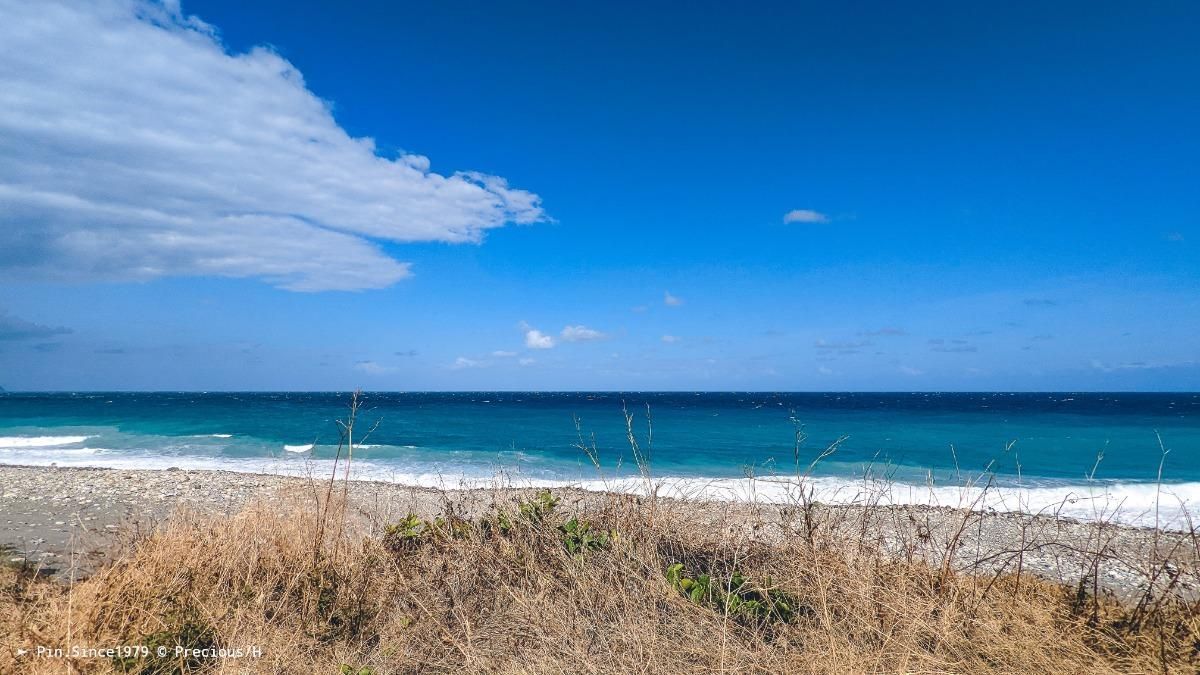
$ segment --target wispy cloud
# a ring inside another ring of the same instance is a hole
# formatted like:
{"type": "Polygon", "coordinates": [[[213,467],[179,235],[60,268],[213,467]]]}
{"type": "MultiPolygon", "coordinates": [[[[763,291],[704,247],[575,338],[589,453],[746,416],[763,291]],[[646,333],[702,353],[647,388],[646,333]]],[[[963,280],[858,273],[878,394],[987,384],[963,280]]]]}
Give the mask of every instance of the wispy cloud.
{"type": "Polygon", "coordinates": [[[904,329],[896,327],[884,327],[875,330],[871,330],[860,332],[858,335],[870,337],[894,337],[908,335],[904,329]]]}
{"type": "Polygon", "coordinates": [[[819,339],[814,342],[814,346],[821,354],[829,354],[835,352],[839,354],[854,354],[858,353],[864,348],[872,345],[873,343],[867,340],[857,341],[830,341],[819,339]]]}
{"type": "Polygon", "coordinates": [[[783,221],[785,224],[798,223],[826,223],[831,220],[826,214],[810,209],[794,209],[784,214],[783,221]]]}
{"type": "Polygon", "coordinates": [[[411,274],[409,264],[392,258],[378,242],[479,242],[492,227],[546,220],[538,195],[510,187],[503,178],[475,172],[434,173],[428,158],[416,154],[382,157],[371,138],[354,138],[335,121],[330,105],[308,89],[301,72],[269,47],[229,54],[214,28],[181,13],[178,2],[153,3],[140,0],[98,0],[83,2],[6,2],[0,27],[5,63],[0,75],[0,203],[0,276],[63,279],[145,279],[166,276],[252,277],[295,291],[346,290],[385,287],[411,274]]]}
{"type": "Polygon", "coordinates": [[[383,365],[373,360],[360,360],[353,365],[354,369],[369,375],[384,375],[395,371],[395,368],[383,365]]]}
{"type": "Polygon", "coordinates": [[[662,343],[671,344],[681,342],[681,338],[678,336],[667,334],[663,334],[660,339],[662,343]]]}
{"type": "Polygon", "coordinates": [[[593,329],[583,325],[568,325],[561,330],[560,337],[564,342],[582,342],[603,340],[607,338],[606,334],[598,330],[593,329]]]}
{"type": "MultiPolygon", "coordinates": [[[[64,327],[54,327],[31,322],[10,314],[6,311],[0,309],[0,340],[43,339],[73,333],[72,329],[64,327]]],[[[0,237],[4,236],[0,232],[0,237]]]]}
{"type": "Polygon", "coordinates": [[[511,358],[517,356],[517,352],[501,350],[497,350],[492,352],[492,356],[498,358],[511,358]]]}
{"type": "Polygon", "coordinates": [[[485,362],[461,356],[458,356],[450,367],[452,370],[458,370],[483,367],[485,362]]]}
{"type": "Polygon", "coordinates": [[[684,301],[679,297],[673,295],[668,291],[664,291],[664,305],[675,307],[683,305],[684,301]]]}
{"type": "Polygon", "coordinates": [[[1056,300],[1044,298],[1027,298],[1023,300],[1023,304],[1027,306],[1036,307],[1038,306],[1043,307],[1057,306],[1059,304],[1056,300]]]}
{"type": "Polygon", "coordinates": [[[952,339],[948,340],[941,338],[934,338],[927,341],[930,346],[931,351],[945,353],[972,353],[978,351],[977,347],[970,344],[966,339],[952,339]]]}
{"type": "Polygon", "coordinates": [[[923,370],[913,367],[905,365],[902,365],[897,368],[902,374],[910,376],[919,376],[924,374],[923,370]]]}
{"type": "Polygon", "coordinates": [[[1185,241],[1184,235],[1180,232],[1170,232],[1165,236],[1166,240],[1172,242],[1176,242],[1176,243],[1185,241]]]}
{"type": "Polygon", "coordinates": [[[1200,366],[1198,362],[1189,360],[1185,361],[1148,361],[1142,360],[1126,361],[1114,363],[1097,360],[1092,360],[1090,365],[1093,369],[1105,372],[1113,372],[1139,370],[1184,368],[1194,368],[1200,366]]]}

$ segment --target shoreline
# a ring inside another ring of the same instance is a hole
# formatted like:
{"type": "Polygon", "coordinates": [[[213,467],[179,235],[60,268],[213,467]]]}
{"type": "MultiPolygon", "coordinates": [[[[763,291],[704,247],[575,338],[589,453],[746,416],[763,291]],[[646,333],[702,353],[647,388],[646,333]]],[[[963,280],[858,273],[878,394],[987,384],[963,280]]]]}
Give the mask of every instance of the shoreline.
{"type": "MultiPolygon", "coordinates": [[[[137,536],[147,533],[181,510],[212,516],[230,516],[253,502],[328,485],[329,476],[311,478],[271,474],[185,469],[123,469],[0,465],[0,542],[5,562],[40,567],[60,580],[81,579],[111,559],[137,536]]],[[[1177,569],[1200,570],[1200,554],[1189,534],[1109,523],[1085,522],[1066,517],[999,511],[972,511],[946,506],[902,505],[815,505],[811,512],[833,532],[871,531],[878,545],[898,556],[913,554],[913,542],[922,542],[922,555],[952,549],[956,566],[988,572],[1004,569],[1019,555],[1022,570],[1065,585],[1077,584],[1095,566],[1094,550],[1115,563],[1095,575],[1097,583],[1119,595],[1134,593],[1148,583],[1154,566],[1168,563],[1177,569]]],[[[347,492],[360,514],[378,527],[412,513],[431,518],[451,508],[470,517],[537,491],[539,487],[503,486],[442,489],[352,478],[347,492]]],[[[659,497],[666,508],[681,509],[695,522],[719,522],[732,514],[751,536],[767,544],[796,534],[799,516],[796,505],[723,501],[685,500],[659,497]]],[[[616,494],[564,486],[553,491],[572,512],[586,512],[616,494]]]]}
{"type": "MultiPolygon", "coordinates": [[[[885,466],[858,476],[815,474],[805,479],[805,486],[813,488],[815,500],[833,506],[852,506],[869,499],[886,506],[970,509],[986,512],[1037,513],[1086,522],[1108,521],[1127,526],[1187,532],[1194,527],[1189,511],[1200,507],[1200,481],[1097,479],[1068,482],[1034,477],[1013,483],[1010,477],[967,472],[951,480],[920,482],[892,478],[885,466]]],[[[493,465],[490,473],[444,473],[439,470],[409,471],[368,458],[355,459],[352,480],[444,490],[511,488],[576,489],[647,496],[645,479],[628,475],[607,477],[581,464],[579,475],[553,478],[522,473],[520,466],[493,465]]],[[[53,461],[10,456],[0,465],[45,468],[100,469],[121,471],[176,470],[295,478],[328,477],[333,467],[333,459],[285,454],[242,458],[209,458],[193,456],[106,456],[102,459],[57,458],[53,461]]],[[[799,485],[794,474],[765,474],[750,476],[654,475],[659,495],[688,500],[763,503],[785,505],[796,501],[799,485]]]]}

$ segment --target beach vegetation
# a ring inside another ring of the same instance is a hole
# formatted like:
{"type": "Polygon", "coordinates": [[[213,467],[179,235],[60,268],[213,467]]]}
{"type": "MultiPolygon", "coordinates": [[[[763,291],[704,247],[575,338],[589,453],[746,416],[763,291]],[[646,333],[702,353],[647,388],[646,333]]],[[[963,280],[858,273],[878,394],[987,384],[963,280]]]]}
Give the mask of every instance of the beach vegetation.
{"type": "MultiPolygon", "coordinates": [[[[1126,601],[1097,584],[1092,574],[1072,586],[961,556],[946,567],[939,556],[952,529],[935,529],[927,545],[915,538],[911,557],[881,547],[870,534],[898,513],[883,507],[863,508],[841,522],[821,509],[812,542],[747,510],[711,510],[687,501],[661,501],[652,511],[648,501],[600,493],[580,502],[572,517],[553,513],[538,527],[522,519],[498,537],[499,513],[517,497],[498,489],[495,510],[476,512],[493,534],[476,524],[463,536],[422,534],[436,531],[403,515],[390,535],[350,508],[344,526],[326,529],[319,542],[309,514],[326,506],[300,489],[230,516],[181,515],[133,543],[116,561],[73,585],[0,570],[0,672],[26,672],[11,667],[9,646],[76,642],[94,644],[183,643],[220,646],[261,645],[263,657],[203,664],[214,672],[337,673],[344,663],[375,673],[561,671],[586,663],[598,672],[805,672],[909,670],[948,672],[1194,672],[1200,663],[1200,619],[1194,566],[1165,567],[1146,600],[1126,601]],[[396,555],[392,541],[417,541],[396,555]]],[[[155,671],[160,663],[147,660],[117,664],[79,661],[78,673],[209,672],[186,662],[176,671],[155,671]]],[[[1101,539],[1096,544],[1101,580],[1111,572],[1101,539]]],[[[469,512],[468,494],[446,495],[460,513],[469,512]]]]}
{"type": "Polygon", "coordinates": [[[518,510],[522,517],[532,523],[541,523],[553,512],[559,503],[559,499],[554,496],[549,490],[541,490],[533,498],[519,502],[518,510]]]}
{"type": "Polygon", "coordinates": [[[690,577],[682,563],[673,563],[667,567],[665,576],[670,584],[692,603],[709,607],[732,618],[758,623],[791,622],[802,609],[798,601],[785,591],[773,585],[770,577],[766,577],[762,586],[753,585],[737,569],[723,578],[715,578],[709,572],[690,577]]]}
{"type": "Polygon", "coordinates": [[[384,530],[384,543],[390,550],[397,550],[410,548],[418,543],[430,531],[427,525],[417,514],[409,513],[405,518],[396,523],[387,525],[384,530]]]}
{"type": "Polygon", "coordinates": [[[558,527],[562,535],[563,542],[568,553],[582,560],[587,553],[602,550],[608,548],[611,542],[616,536],[615,532],[598,532],[588,522],[579,520],[577,517],[573,517],[558,527]]]}

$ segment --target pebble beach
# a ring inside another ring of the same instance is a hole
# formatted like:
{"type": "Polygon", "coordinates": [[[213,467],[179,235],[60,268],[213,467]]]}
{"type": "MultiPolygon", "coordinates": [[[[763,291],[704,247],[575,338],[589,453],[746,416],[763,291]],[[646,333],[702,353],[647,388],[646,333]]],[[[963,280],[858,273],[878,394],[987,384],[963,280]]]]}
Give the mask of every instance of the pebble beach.
{"type": "MultiPolygon", "coordinates": [[[[84,578],[135,540],[180,511],[211,515],[232,515],[253,501],[326,490],[326,479],[202,470],[121,470],[90,468],[0,466],[0,542],[6,562],[33,568],[65,581],[84,578]]],[[[1082,577],[1094,572],[1100,586],[1120,596],[1139,593],[1157,573],[1158,584],[1178,576],[1182,585],[1188,583],[1178,571],[1200,568],[1195,536],[1184,533],[1007,512],[967,512],[960,509],[913,506],[876,507],[815,505],[812,515],[834,531],[853,537],[869,531],[870,540],[898,555],[934,556],[939,551],[954,550],[955,564],[963,569],[973,565],[983,572],[1017,570],[1066,584],[1077,584],[1082,577]],[[1104,564],[1093,570],[1097,551],[1104,564]]],[[[443,490],[372,481],[350,481],[348,495],[357,512],[375,523],[393,522],[412,512],[428,518],[443,512],[451,503],[458,514],[475,515],[530,490],[518,488],[443,490]]],[[[663,500],[685,510],[697,522],[744,523],[746,536],[768,542],[777,537],[799,536],[801,516],[795,507],[743,503],[663,500]]],[[[555,491],[569,510],[586,511],[606,495],[601,493],[566,487],[555,491]]]]}

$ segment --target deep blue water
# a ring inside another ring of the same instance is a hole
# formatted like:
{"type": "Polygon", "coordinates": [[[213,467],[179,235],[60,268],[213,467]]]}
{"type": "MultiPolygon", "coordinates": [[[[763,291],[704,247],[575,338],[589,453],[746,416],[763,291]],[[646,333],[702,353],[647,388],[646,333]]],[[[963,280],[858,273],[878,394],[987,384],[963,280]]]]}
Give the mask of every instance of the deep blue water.
{"type": "MultiPolygon", "coordinates": [[[[366,393],[358,429],[379,425],[354,456],[366,466],[398,476],[489,476],[500,470],[535,478],[578,481],[597,474],[577,446],[576,416],[587,440],[594,434],[606,475],[635,473],[621,405],[636,416],[634,428],[646,445],[646,404],[653,417],[652,472],[664,476],[732,478],[748,474],[794,473],[794,424],[802,423],[808,438],[800,453],[804,464],[837,438],[847,436],[837,452],[817,468],[820,476],[859,476],[868,464],[901,480],[920,484],[931,471],[938,480],[963,472],[995,471],[1000,481],[1040,484],[1075,483],[1084,479],[1103,452],[1095,477],[1107,482],[1154,481],[1161,456],[1156,431],[1168,450],[1163,477],[1173,483],[1200,481],[1200,393],[468,393],[366,393]]],[[[274,466],[332,457],[339,436],[334,420],[345,416],[349,395],[342,393],[0,393],[0,463],[118,466],[274,466]]]]}

